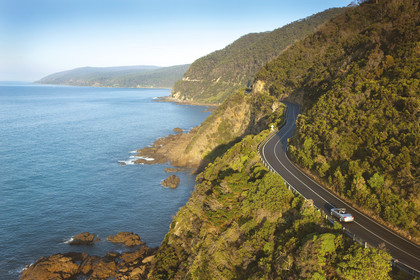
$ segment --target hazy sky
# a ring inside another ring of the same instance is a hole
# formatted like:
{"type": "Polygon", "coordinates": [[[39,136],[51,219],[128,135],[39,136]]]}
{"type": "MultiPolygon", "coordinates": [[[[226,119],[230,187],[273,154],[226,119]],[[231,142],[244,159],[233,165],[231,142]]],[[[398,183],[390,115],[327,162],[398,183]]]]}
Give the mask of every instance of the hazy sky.
{"type": "Polygon", "coordinates": [[[148,65],[167,66],[190,63],[202,56],[224,47],[243,35],[253,32],[270,31],[286,24],[332,7],[341,7],[349,4],[350,0],[233,0],[54,0],[0,0],[0,80],[33,81],[51,73],[86,66],[109,66],[148,65]]]}

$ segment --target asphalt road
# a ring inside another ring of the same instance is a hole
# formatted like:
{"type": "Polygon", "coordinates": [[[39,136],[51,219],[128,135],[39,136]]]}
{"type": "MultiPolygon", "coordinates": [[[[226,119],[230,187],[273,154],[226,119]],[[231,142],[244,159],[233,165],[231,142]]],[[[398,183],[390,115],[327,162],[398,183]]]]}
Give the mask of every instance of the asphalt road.
{"type": "Polygon", "coordinates": [[[293,135],[296,128],[296,118],[300,111],[299,105],[287,103],[286,124],[270,139],[266,143],[260,147],[260,153],[264,161],[289,184],[302,195],[307,199],[312,199],[315,206],[329,214],[332,205],[346,208],[355,218],[355,222],[345,223],[341,223],[344,227],[359,238],[365,241],[371,246],[378,247],[380,244],[385,245],[386,250],[390,253],[394,260],[404,264],[420,273],[420,246],[417,245],[402,237],[376,222],[349,205],[303,173],[290,161],[286,154],[287,146],[287,139],[293,135]]]}

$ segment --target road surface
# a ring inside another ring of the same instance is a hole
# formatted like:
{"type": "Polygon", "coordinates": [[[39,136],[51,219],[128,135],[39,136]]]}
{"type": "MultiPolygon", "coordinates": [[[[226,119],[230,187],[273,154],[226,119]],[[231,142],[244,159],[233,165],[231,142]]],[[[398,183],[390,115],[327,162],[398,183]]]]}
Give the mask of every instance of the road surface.
{"type": "Polygon", "coordinates": [[[293,135],[296,128],[296,118],[300,111],[299,105],[287,103],[286,124],[272,137],[264,144],[260,148],[260,153],[264,161],[290,185],[307,199],[312,199],[315,206],[329,214],[332,205],[346,208],[349,213],[353,214],[355,221],[350,223],[341,223],[344,227],[359,238],[365,241],[371,246],[377,247],[382,244],[395,260],[413,269],[420,275],[420,246],[419,246],[400,236],[361,213],[320,185],[299,170],[289,159],[286,154],[287,146],[287,139],[293,135]]]}

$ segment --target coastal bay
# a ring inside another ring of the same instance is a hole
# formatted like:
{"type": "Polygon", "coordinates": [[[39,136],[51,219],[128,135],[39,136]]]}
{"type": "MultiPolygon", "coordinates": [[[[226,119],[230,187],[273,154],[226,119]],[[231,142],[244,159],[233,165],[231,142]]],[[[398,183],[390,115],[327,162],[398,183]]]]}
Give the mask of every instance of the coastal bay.
{"type": "Polygon", "coordinates": [[[0,215],[0,248],[0,279],[17,279],[25,265],[32,263],[41,256],[80,250],[90,254],[101,255],[111,250],[126,250],[123,246],[102,242],[86,248],[71,248],[65,242],[78,233],[88,231],[96,234],[102,238],[120,231],[136,232],[151,247],[158,247],[168,229],[172,217],[187,200],[193,188],[195,177],[187,170],[179,172],[180,184],[177,189],[163,188],[160,184],[167,176],[164,170],[169,164],[151,165],[133,165],[121,166],[121,161],[129,161],[134,150],[150,145],[158,138],[173,133],[173,128],[179,127],[186,131],[201,123],[209,114],[201,106],[182,106],[172,103],[154,101],[157,97],[169,95],[170,91],[166,89],[123,89],[51,86],[17,83],[0,83],[0,90],[0,158],[4,165],[0,172],[0,204],[2,208],[0,215]]]}

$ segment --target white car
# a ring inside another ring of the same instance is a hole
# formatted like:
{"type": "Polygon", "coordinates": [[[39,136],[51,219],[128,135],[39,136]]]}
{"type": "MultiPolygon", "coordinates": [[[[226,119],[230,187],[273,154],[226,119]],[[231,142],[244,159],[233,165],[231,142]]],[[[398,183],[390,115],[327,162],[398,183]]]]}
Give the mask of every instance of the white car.
{"type": "Polygon", "coordinates": [[[341,222],[350,222],[354,221],[354,217],[350,213],[346,213],[346,209],[344,208],[332,208],[331,211],[331,216],[333,216],[337,217],[340,221],[341,222]]]}

